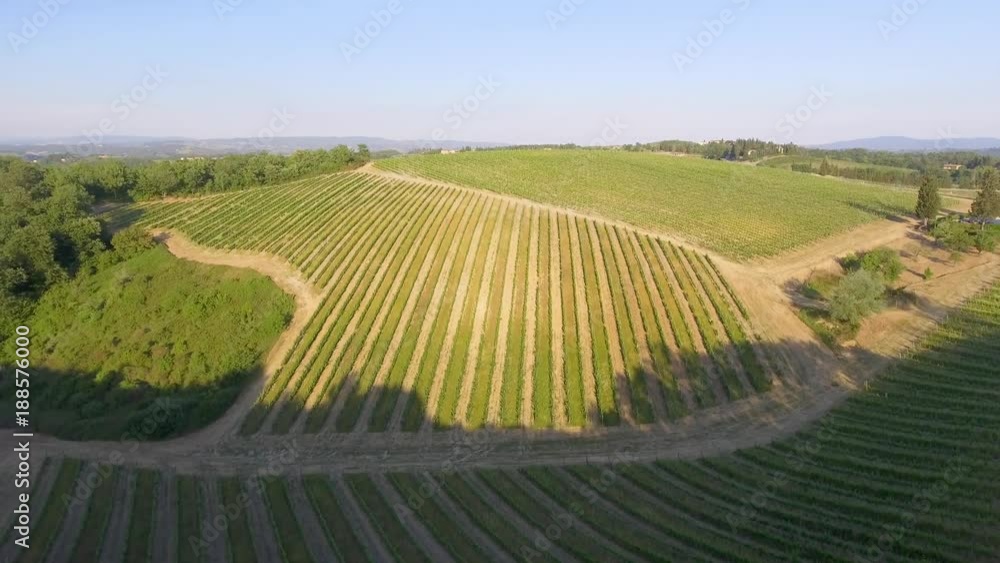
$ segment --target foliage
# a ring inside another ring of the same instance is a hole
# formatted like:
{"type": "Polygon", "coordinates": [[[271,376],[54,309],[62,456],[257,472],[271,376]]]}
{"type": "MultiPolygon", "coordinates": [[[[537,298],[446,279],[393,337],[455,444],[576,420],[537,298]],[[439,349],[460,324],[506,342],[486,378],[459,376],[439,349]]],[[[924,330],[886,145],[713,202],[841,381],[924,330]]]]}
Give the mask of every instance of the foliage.
{"type": "Polygon", "coordinates": [[[945,218],[937,222],[932,230],[931,234],[936,240],[940,244],[945,248],[954,252],[966,252],[973,248],[975,241],[975,231],[980,230],[973,226],[959,221],[953,218],[945,218]]]}
{"type": "Polygon", "coordinates": [[[932,269],[933,268],[927,267],[923,273],[922,276],[925,281],[928,281],[934,277],[934,273],[932,269]]]}
{"type": "Polygon", "coordinates": [[[980,252],[992,252],[996,249],[997,241],[1000,236],[996,229],[982,229],[976,233],[974,240],[974,247],[980,252]]]}
{"type": "Polygon", "coordinates": [[[924,174],[921,178],[921,182],[918,194],[918,199],[915,212],[918,218],[923,220],[925,227],[932,221],[936,219],[942,206],[942,200],[939,189],[942,182],[939,175],[924,174]]]}
{"type": "Polygon", "coordinates": [[[42,170],[17,158],[0,158],[0,346],[13,334],[13,329],[26,321],[38,298],[50,287],[73,276],[82,266],[104,250],[105,245],[101,238],[101,224],[88,214],[93,198],[80,186],[46,177],[42,170]]]}
{"type": "Polygon", "coordinates": [[[971,207],[971,216],[978,222],[984,225],[1000,216],[1000,172],[991,169],[985,171],[977,177],[976,186],[980,190],[971,207]]]}
{"type": "MultiPolygon", "coordinates": [[[[226,409],[291,317],[292,300],[265,277],[244,271],[197,264],[176,259],[161,247],[141,252],[116,265],[56,285],[45,294],[28,324],[34,335],[32,351],[38,355],[33,365],[32,395],[41,411],[34,417],[42,431],[70,438],[120,438],[124,433],[140,439],[160,438],[206,424],[226,409]],[[153,428],[143,428],[150,419],[157,419],[153,428]]],[[[129,233],[122,248],[137,253],[136,237],[129,233]]],[[[14,393],[9,382],[0,390],[0,396],[9,397],[14,393]]]]}
{"type": "Polygon", "coordinates": [[[876,312],[882,307],[885,291],[885,284],[878,276],[866,270],[857,270],[847,275],[832,292],[829,304],[830,315],[835,320],[856,326],[866,317],[876,312]]]}
{"type": "Polygon", "coordinates": [[[884,247],[880,247],[873,250],[846,258],[843,262],[844,268],[849,271],[863,270],[878,276],[886,283],[892,283],[898,280],[905,268],[897,251],[884,247]]]}
{"type": "Polygon", "coordinates": [[[377,168],[437,179],[513,195],[623,221],[660,232],[675,233],[701,245],[738,258],[770,256],[850,229],[880,217],[909,213],[915,204],[915,195],[869,186],[846,183],[764,167],[738,166],[701,159],[611,151],[557,150],[549,151],[478,151],[445,156],[423,155],[377,161],[377,168]]]}

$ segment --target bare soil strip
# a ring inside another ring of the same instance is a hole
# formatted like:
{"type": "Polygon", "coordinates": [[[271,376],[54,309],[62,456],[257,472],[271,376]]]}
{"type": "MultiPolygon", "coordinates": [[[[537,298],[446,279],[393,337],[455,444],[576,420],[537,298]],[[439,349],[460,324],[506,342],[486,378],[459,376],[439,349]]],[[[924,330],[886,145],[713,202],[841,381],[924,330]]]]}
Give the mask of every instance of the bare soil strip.
{"type": "Polygon", "coordinates": [[[354,526],[355,535],[364,546],[371,558],[376,561],[395,561],[394,557],[383,543],[378,532],[373,526],[367,515],[359,505],[343,478],[339,476],[331,476],[331,489],[340,507],[348,521],[354,526]]]}
{"type": "Polygon", "coordinates": [[[171,253],[178,258],[209,264],[251,269],[272,279],[280,288],[294,297],[296,307],[292,320],[267,355],[260,374],[249,382],[232,407],[219,419],[207,427],[183,438],[177,439],[188,443],[201,444],[214,444],[227,435],[235,431],[241,421],[254,405],[268,381],[278,370],[300,333],[305,327],[320,303],[318,296],[300,274],[273,257],[255,254],[218,251],[196,245],[181,235],[171,231],[159,230],[152,233],[163,242],[171,253]]]}
{"type": "Polygon", "coordinates": [[[491,379],[491,388],[487,411],[487,423],[491,426],[499,426],[502,388],[507,355],[508,338],[513,305],[513,296],[517,255],[519,244],[522,215],[525,210],[524,206],[518,206],[515,213],[508,254],[506,258],[506,269],[503,284],[498,334],[494,358],[494,368],[491,379]]]}
{"type": "MultiPolygon", "coordinates": [[[[542,505],[553,515],[566,514],[566,508],[554,500],[527,478],[516,472],[509,472],[506,476],[529,496],[542,505]]],[[[603,534],[596,530],[579,518],[574,516],[572,527],[588,536],[589,536],[619,557],[619,561],[644,561],[638,555],[623,549],[611,541],[603,534]]]]}
{"type": "MultiPolygon", "coordinates": [[[[41,474],[33,480],[32,486],[29,490],[31,506],[40,508],[46,506],[53,488],[63,459],[49,456],[47,465],[42,469],[44,458],[33,451],[31,459],[34,464],[32,470],[41,470],[41,474]]],[[[22,491],[12,487],[10,491],[5,493],[2,506],[6,521],[5,531],[12,530],[8,533],[13,534],[12,527],[14,523],[14,511],[19,502],[18,496],[22,491]]],[[[0,561],[7,562],[14,561],[17,557],[22,548],[13,542],[14,537],[8,536],[8,540],[0,546],[0,561]]],[[[11,471],[4,471],[4,475],[14,475],[17,471],[15,466],[3,468],[11,471]]],[[[16,460],[16,455],[4,456],[9,460],[16,460]]],[[[41,517],[40,511],[35,513],[34,518],[41,517]]],[[[13,483],[14,479],[8,479],[9,483],[13,483]]]]}
{"type": "Polygon", "coordinates": [[[729,336],[712,302],[708,296],[706,290],[702,285],[688,260],[686,253],[679,249],[676,253],[679,262],[686,272],[711,322],[727,360],[740,382],[743,389],[743,396],[749,396],[757,393],[750,382],[745,369],[729,336]]]}
{"type": "Polygon", "coordinates": [[[249,499],[247,509],[247,520],[250,530],[255,553],[260,561],[283,561],[282,553],[275,536],[275,528],[271,520],[266,501],[263,496],[263,485],[258,478],[254,477],[244,483],[245,490],[249,499]]]}
{"type": "Polygon", "coordinates": [[[201,520],[199,524],[199,530],[207,544],[206,560],[210,563],[227,563],[227,537],[226,529],[220,529],[216,523],[225,521],[226,517],[221,510],[222,503],[217,479],[210,477],[200,479],[201,495],[202,501],[201,520]],[[207,528],[213,531],[216,535],[208,535],[203,531],[207,528]]]}
{"type": "MultiPolygon", "coordinates": [[[[298,391],[302,379],[311,367],[313,359],[326,344],[326,336],[340,318],[340,313],[353,297],[355,290],[364,280],[367,267],[361,266],[349,273],[352,277],[340,295],[336,297],[337,302],[290,378],[279,397],[271,407],[259,431],[266,433],[270,432],[277,417],[287,404],[298,391]]],[[[365,251],[361,264],[370,264],[373,258],[388,236],[385,230],[377,230],[377,224],[373,222],[367,228],[338,267],[322,291],[324,297],[340,278],[341,274],[351,266],[358,252],[365,251]]],[[[342,241],[348,241],[347,236],[342,241]]]]}
{"type": "Polygon", "coordinates": [[[470,537],[478,547],[486,553],[490,561],[506,563],[515,563],[514,559],[503,550],[492,538],[469,519],[461,507],[457,505],[441,487],[428,473],[424,472],[422,477],[429,490],[434,491],[433,502],[437,503],[445,513],[449,514],[452,520],[461,530],[463,534],[470,537]]]}
{"type": "Polygon", "coordinates": [[[495,224],[487,252],[473,323],[473,330],[468,349],[458,402],[455,420],[460,424],[466,421],[480,355],[491,291],[493,290],[493,279],[504,219],[509,211],[509,206],[504,202],[495,224]]]}
{"type": "Polygon", "coordinates": [[[585,221],[591,242],[601,299],[601,306],[607,335],[614,374],[614,382],[619,413],[622,422],[628,425],[636,425],[628,380],[628,376],[621,347],[621,341],[613,304],[605,259],[601,246],[599,237],[593,221],[585,221]]]}
{"type": "MultiPolygon", "coordinates": [[[[529,523],[518,513],[499,497],[473,473],[466,472],[461,475],[472,490],[491,507],[504,517],[511,525],[517,529],[525,540],[525,546],[534,551],[538,550],[534,542],[534,538],[547,538],[545,530],[539,530],[529,523]]],[[[578,561],[555,542],[546,544],[549,554],[561,562],[566,563],[578,561]]]]}
{"type": "MultiPolygon", "coordinates": [[[[290,432],[299,433],[303,430],[309,411],[313,410],[328,391],[328,387],[335,375],[334,371],[338,365],[344,350],[351,341],[368,308],[378,291],[380,286],[396,256],[399,252],[406,237],[402,234],[397,237],[372,278],[364,282],[368,284],[365,293],[355,312],[339,340],[333,353],[328,360],[327,364],[307,398],[304,408],[300,410],[290,432]]],[[[370,254],[358,270],[360,272],[369,270],[370,254]]],[[[419,216],[415,216],[407,223],[406,230],[411,229],[419,216]]]]}
{"type": "Polygon", "coordinates": [[[685,405],[687,412],[692,412],[697,408],[686,370],[681,359],[681,354],[663,302],[656,288],[656,283],[650,265],[635,233],[629,230],[625,230],[641,268],[646,285],[650,292],[650,300],[654,308],[663,341],[666,345],[669,351],[672,374],[685,405]]]}
{"type": "Polygon", "coordinates": [[[462,240],[461,234],[465,232],[469,221],[475,209],[479,208],[480,200],[468,205],[449,250],[437,281],[430,305],[423,321],[413,355],[403,380],[400,396],[387,427],[387,431],[399,431],[407,403],[412,394],[416,379],[425,354],[434,324],[441,311],[441,307],[448,280],[451,274],[462,240]]]}
{"type": "MultiPolygon", "coordinates": [[[[410,324],[414,311],[418,304],[419,297],[423,291],[431,270],[438,259],[441,245],[446,235],[453,216],[462,205],[470,206],[475,201],[467,201],[463,196],[456,199],[452,207],[447,213],[424,259],[413,285],[388,348],[368,393],[354,429],[357,433],[364,430],[383,391],[383,384],[396,360],[397,355],[410,324]]],[[[402,268],[400,274],[406,275],[406,268],[402,268]]]]}
{"type": "Polygon", "coordinates": [[[157,494],[152,535],[152,547],[151,552],[165,563],[173,563],[177,561],[177,524],[178,520],[177,503],[177,488],[175,471],[171,468],[163,472],[160,476],[157,494]]]}
{"type": "Polygon", "coordinates": [[[123,559],[127,545],[130,521],[133,506],[136,478],[135,471],[124,468],[119,468],[120,473],[113,496],[114,502],[102,545],[101,554],[101,563],[118,563],[123,559]]]}
{"type": "Polygon", "coordinates": [[[92,482],[90,475],[99,471],[97,462],[91,462],[84,466],[75,484],[75,488],[71,495],[75,495],[67,507],[61,527],[55,540],[51,546],[46,559],[47,563],[65,563],[69,561],[82,529],[83,524],[93,495],[86,494],[81,496],[79,493],[87,490],[88,483],[92,482]]]}
{"type": "MultiPolygon", "coordinates": [[[[593,426],[597,426],[602,423],[601,414],[601,407],[597,397],[597,389],[594,366],[593,335],[591,331],[589,306],[587,302],[586,281],[584,272],[580,238],[577,221],[572,218],[568,218],[568,230],[573,268],[576,318],[576,322],[579,332],[579,343],[581,358],[581,376],[583,387],[584,403],[585,411],[588,416],[588,423],[593,426]]],[[[601,338],[602,334],[595,337],[601,338]]]]}
{"type": "Polygon", "coordinates": [[[549,215],[550,235],[550,265],[551,319],[550,324],[552,332],[552,353],[553,425],[557,428],[565,428],[567,424],[565,383],[565,358],[561,288],[561,263],[560,240],[558,226],[558,214],[554,211],[548,211],[549,215]]]}
{"type": "MultiPolygon", "coordinates": [[[[455,298],[441,351],[428,398],[427,409],[427,414],[421,426],[420,432],[427,432],[431,430],[434,415],[437,411],[443,386],[445,383],[444,378],[452,354],[452,350],[464,307],[465,301],[471,281],[471,276],[462,276],[455,294],[455,298]]],[[[479,221],[476,226],[463,267],[463,272],[470,271],[475,260],[485,225],[486,221],[479,221]]],[[[484,216],[489,213],[490,209],[483,211],[484,216]]]]}
{"type": "Polygon", "coordinates": [[[454,562],[454,558],[450,554],[436,539],[433,535],[415,515],[411,510],[406,509],[407,505],[391,483],[390,484],[384,474],[379,473],[371,476],[373,482],[387,503],[394,508],[399,520],[422,550],[433,562],[454,562]]]}
{"type": "Polygon", "coordinates": [[[527,278],[525,321],[524,360],[522,366],[523,379],[522,388],[521,425],[525,428],[531,427],[533,420],[533,404],[537,318],[539,250],[539,210],[532,209],[527,278]]]}
{"type": "Polygon", "coordinates": [[[296,476],[289,476],[286,480],[289,501],[293,509],[307,547],[314,561],[326,563],[336,563],[338,560],[328,542],[327,536],[308,498],[300,477],[296,476]]]}
{"type": "Polygon", "coordinates": [[[670,288],[681,311],[685,318],[685,323],[689,329],[692,340],[699,355],[706,374],[712,387],[717,404],[726,404],[728,400],[721,378],[709,356],[691,309],[691,304],[684,298],[684,294],[671,266],[659,244],[651,244],[671,287],[670,288]]]}
{"type": "Polygon", "coordinates": [[[640,357],[641,367],[644,373],[647,392],[653,411],[654,419],[658,421],[666,421],[668,418],[662,389],[658,380],[649,347],[645,327],[640,309],[636,292],[620,242],[616,232],[609,228],[609,239],[623,285],[623,291],[640,357]]]}
{"type": "MultiPolygon", "coordinates": [[[[372,349],[381,335],[385,321],[389,314],[411,266],[417,257],[417,254],[427,236],[434,234],[431,228],[422,228],[413,241],[405,257],[396,274],[382,303],[376,304],[380,309],[358,354],[349,373],[362,374],[372,349]]],[[[322,430],[332,430],[337,418],[342,411],[346,402],[354,391],[358,382],[358,378],[349,378],[343,385],[328,414],[322,430]]],[[[461,196],[449,201],[443,199],[427,217],[424,227],[432,226],[443,211],[446,216],[461,203],[461,196]]],[[[410,311],[416,305],[415,300],[420,290],[411,288],[409,301],[410,311]]],[[[386,374],[391,364],[391,358],[387,355],[384,364],[386,374]]],[[[429,270],[432,261],[426,259],[424,266],[429,270]]],[[[404,328],[401,321],[398,328],[404,328]]],[[[400,330],[399,338],[401,341],[402,335],[400,330]]]]}

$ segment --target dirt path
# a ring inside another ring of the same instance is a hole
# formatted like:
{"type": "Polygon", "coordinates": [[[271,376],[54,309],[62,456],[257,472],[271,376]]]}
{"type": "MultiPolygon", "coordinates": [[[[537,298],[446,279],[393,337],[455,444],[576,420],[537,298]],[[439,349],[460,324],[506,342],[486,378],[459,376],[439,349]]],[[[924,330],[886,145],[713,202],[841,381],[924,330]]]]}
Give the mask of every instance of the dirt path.
{"type": "Polygon", "coordinates": [[[127,544],[131,514],[134,498],[136,478],[136,472],[120,467],[118,480],[115,485],[115,490],[113,494],[113,504],[101,550],[101,563],[117,563],[123,560],[127,544]]]}
{"type": "MultiPolygon", "coordinates": [[[[361,349],[352,365],[350,374],[364,374],[371,352],[384,329],[385,322],[393,307],[410,268],[426,238],[435,234],[431,228],[439,218],[443,220],[447,218],[449,211],[459,204],[461,197],[450,200],[441,200],[429,214],[424,218],[420,228],[395,275],[382,303],[367,305],[367,299],[362,306],[367,310],[369,306],[379,307],[379,311],[372,323],[361,349]],[[444,211],[445,217],[440,216],[444,211]]],[[[323,427],[323,431],[333,431],[336,421],[350,397],[361,382],[358,377],[346,379],[330,409],[323,427]]],[[[415,306],[415,296],[419,294],[419,290],[411,290],[411,295],[406,300],[415,306]]],[[[392,359],[386,354],[387,361],[392,359]]]]}
{"type": "Polygon", "coordinates": [[[437,541],[433,535],[413,512],[394,487],[383,474],[373,474],[372,479],[376,487],[387,503],[393,507],[401,523],[421,549],[434,563],[441,562],[454,563],[454,559],[444,547],[437,541]]]}
{"type": "Polygon", "coordinates": [[[717,404],[725,404],[728,400],[720,375],[709,355],[691,308],[692,304],[685,299],[682,288],[671,265],[659,244],[653,244],[652,246],[657,259],[660,263],[661,269],[665,274],[669,287],[665,289],[671,292],[683,316],[692,341],[699,356],[705,374],[708,379],[708,384],[711,388],[717,404]]]}
{"type": "Polygon", "coordinates": [[[536,348],[536,341],[539,275],[539,231],[540,219],[538,210],[531,210],[529,249],[525,312],[524,358],[522,365],[522,396],[520,424],[526,428],[531,427],[533,420],[534,379],[536,348]]]}
{"type": "MultiPolygon", "coordinates": [[[[462,476],[470,488],[488,505],[504,518],[512,527],[516,528],[522,538],[547,538],[545,531],[536,528],[498,496],[477,476],[471,473],[463,473],[462,476]]],[[[548,549],[548,554],[563,563],[572,563],[578,561],[566,552],[558,543],[558,538],[554,541],[545,544],[548,549]]]]}
{"type": "Polygon", "coordinates": [[[645,377],[645,383],[649,400],[653,411],[654,421],[664,421],[668,420],[666,408],[649,347],[645,325],[639,305],[636,287],[632,280],[618,234],[615,230],[609,229],[609,238],[622,281],[626,304],[629,310],[629,316],[632,320],[632,327],[638,348],[641,367],[645,377]]]}
{"type": "Polygon", "coordinates": [[[505,368],[507,356],[508,339],[513,306],[513,297],[520,236],[520,227],[525,210],[523,206],[518,206],[514,215],[512,232],[505,264],[505,272],[503,281],[498,332],[494,358],[494,369],[491,376],[491,390],[488,398],[487,413],[487,424],[495,427],[500,425],[500,411],[505,368]]]}
{"type": "Polygon", "coordinates": [[[452,242],[438,278],[432,298],[420,329],[416,346],[401,387],[400,397],[395,406],[387,427],[389,431],[396,431],[400,428],[402,419],[409,399],[412,395],[415,382],[427,348],[435,322],[440,312],[448,280],[452,272],[462,241],[461,235],[466,232],[469,220],[475,212],[477,218],[484,211],[481,200],[467,206],[455,236],[452,242]]]}
{"type": "MultiPolygon", "coordinates": [[[[425,288],[430,272],[439,259],[441,246],[447,234],[449,225],[453,223],[462,204],[469,205],[470,202],[463,197],[458,197],[440,224],[421,265],[396,327],[389,345],[368,392],[354,428],[355,433],[364,430],[383,391],[385,380],[396,360],[397,355],[410,324],[419,299],[425,288]]],[[[400,272],[405,275],[405,268],[400,272]]]]}
{"type": "Polygon", "coordinates": [[[636,234],[632,232],[626,231],[641,269],[645,283],[650,292],[650,300],[653,306],[662,340],[669,352],[670,369],[687,412],[693,412],[696,408],[696,404],[686,370],[681,359],[681,353],[676,341],[664,304],[656,288],[656,283],[649,263],[636,234]]]}
{"type": "MultiPolygon", "coordinates": [[[[580,376],[582,383],[584,406],[588,424],[595,426],[602,425],[602,410],[597,395],[597,386],[595,371],[592,328],[590,322],[590,312],[587,298],[586,283],[579,230],[579,222],[572,218],[567,218],[567,229],[569,237],[569,245],[572,258],[574,295],[575,301],[576,323],[578,329],[581,371],[580,376]]],[[[618,413],[626,423],[632,423],[627,394],[623,395],[620,388],[616,394],[618,413]]],[[[612,349],[616,341],[609,328],[608,335],[612,340],[612,349]]],[[[566,374],[566,378],[577,376],[574,374],[566,374]]],[[[602,293],[607,283],[602,285],[602,293]]],[[[592,245],[596,253],[598,248],[592,245]]],[[[596,335],[598,339],[604,335],[596,335]]],[[[612,350],[612,359],[615,352],[612,350]]],[[[591,221],[585,223],[591,225],[591,221]]]]}
{"type": "MultiPolygon", "coordinates": [[[[635,405],[632,401],[632,389],[629,383],[629,376],[622,350],[621,334],[618,330],[618,315],[629,315],[626,311],[614,311],[614,298],[611,294],[611,283],[608,271],[609,263],[614,267],[614,256],[606,256],[601,242],[601,238],[593,221],[585,221],[591,249],[594,255],[594,269],[597,275],[597,284],[601,300],[601,313],[604,317],[604,330],[608,340],[608,350],[611,356],[611,386],[615,391],[615,396],[618,413],[624,423],[631,425],[637,424],[635,417],[635,405]]],[[[628,322],[627,316],[624,322],[628,322]]]]}
{"type": "Polygon", "coordinates": [[[514,559],[495,542],[492,537],[479,528],[467,515],[463,509],[457,505],[433,478],[429,473],[424,472],[421,476],[428,490],[434,491],[432,501],[438,504],[445,513],[452,516],[452,521],[461,529],[463,534],[469,536],[480,550],[492,561],[507,563],[515,563],[514,559]]]}
{"type": "Polygon", "coordinates": [[[456,410],[455,420],[456,424],[464,424],[467,417],[476,378],[476,374],[481,353],[481,345],[484,334],[487,316],[493,289],[493,280],[498,259],[499,247],[505,218],[510,211],[508,203],[502,203],[500,211],[496,220],[485,259],[483,277],[481,281],[473,321],[473,330],[469,343],[465,365],[465,369],[460,383],[461,387],[456,410]]]}
{"type": "Polygon", "coordinates": [[[69,561],[80,535],[92,498],[91,494],[80,495],[91,482],[100,482],[99,477],[96,481],[91,479],[92,475],[98,471],[98,463],[88,463],[83,469],[74,485],[74,489],[71,494],[76,495],[69,503],[65,510],[65,514],[60,528],[55,539],[52,543],[46,558],[46,563],[65,563],[69,561]]]}
{"type": "Polygon", "coordinates": [[[201,519],[199,523],[199,528],[202,533],[202,538],[207,544],[204,554],[207,563],[227,563],[227,531],[219,528],[217,522],[224,522],[227,516],[223,515],[221,498],[217,478],[207,478],[199,481],[201,492],[202,508],[199,512],[201,519]],[[203,530],[212,530],[215,534],[207,533],[203,530]],[[215,538],[209,541],[210,537],[215,538]]]}
{"type": "Polygon", "coordinates": [[[251,269],[272,279],[280,288],[294,297],[296,307],[292,320],[267,355],[261,371],[247,386],[230,409],[219,419],[207,427],[192,434],[164,443],[192,447],[214,445],[227,435],[233,433],[240,423],[256,402],[267,382],[278,370],[300,334],[319,305],[321,299],[300,275],[278,259],[258,254],[219,251],[205,248],[193,243],[180,234],[169,230],[155,230],[152,234],[165,244],[169,251],[176,257],[201,263],[251,269]]]}
{"type": "Polygon", "coordinates": [[[297,476],[293,476],[286,479],[289,500],[308,550],[314,561],[326,563],[336,563],[337,559],[328,541],[326,533],[316,514],[304,488],[301,478],[297,476]]]}
{"type": "Polygon", "coordinates": [[[275,535],[275,528],[271,521],[270,514],[264,495],[263,484],[258,478],[252,478],[246,482],[246,492],[248,497],[247,514],[247,519],[255,552],[261,561],[283,561],[282,553],[275,535]]]}
{"type": "Polygon", "coordinates": [[[177,532],[178,534],[177,491],[176,477],[174,469],[169,469],[160,475],[157,493],[151,542],[151,553],[155,554],[166,563],[173,563],[177,561],[178,549],[177,532]]]}
{"type": "Polygon", "coordinates": [[[552,333],[551,345],[552,363],[552,384],[553,394],[552,407],[553,411],[552,415],[553,423],[556,428],[565,428],[567,424],[565,380],[565,359],[564,334],[561,288],[561,260],[560,239],[558,229],[557,213],[548,210],[550,231],[549,239],[550,243],[550,255],[549,259],[550,269],[549,283],[550,287],[550,306],[551,312],[550,325],[552,333]]]}
{"type": "Polygon", "coordinates": [[[339,506],[350,524],[355,527],[355,535],[373,560],[380,561],[395,561],[394,557],[383,543],[377,530],[373,526],[372,521],[358,503],[346,482],[339,476],[333,476],[331,488],[339,506]]]}
{"type": "MultiPolygon", "coordinates": [[[[437,411],[449,362],[451,357],[458,328],[462,315],[472,276],[462,276],[457,287],[449,320],[428,398],[426,409],[427,414],[421,426],[421,432],[428,432],[432,427],[437,411]]],[[[486,221],[479,221],[474,230],[463,266],[462,271],[467,272],[471,271],[485,226],[486,221]]],[[[487,216],[492,210],[491,206],[483,210],[483,216],[487,216]]]]}

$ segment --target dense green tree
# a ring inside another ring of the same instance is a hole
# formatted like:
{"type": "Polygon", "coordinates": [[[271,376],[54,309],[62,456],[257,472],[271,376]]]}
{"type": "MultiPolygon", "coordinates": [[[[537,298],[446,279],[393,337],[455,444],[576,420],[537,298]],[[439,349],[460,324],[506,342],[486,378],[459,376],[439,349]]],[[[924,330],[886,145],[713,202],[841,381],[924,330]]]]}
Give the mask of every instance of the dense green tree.
{"type": "Polygon", "coordinates": [[[838,321],[857,326],[866,317],[878,311],[884,303],[885,286],[883,282],[877,275],[865,270],[859,270],[846,275],[832,292],[829,305],[831,317],[838,321]]]}
{"type": "Polygon", "coordinates": [[[940,177],[929,174],[924,174],[921,179],[921,183],[918,195],[918,199],[916,209],[916,216],[923,221],[925,229],[930,222],[936,219],[940,210],[942,205],[942,201],[939,189],[941,182],[940,177]]]}
{"type": "Polygon", "coordinates": [[[980,191],[972,205],[971,212],[972,217],[984,227],[990,221],[1000,216],[1000,172],[992,168],[988,168],[979,173],[976,178],[977,186],[980,191]]]}

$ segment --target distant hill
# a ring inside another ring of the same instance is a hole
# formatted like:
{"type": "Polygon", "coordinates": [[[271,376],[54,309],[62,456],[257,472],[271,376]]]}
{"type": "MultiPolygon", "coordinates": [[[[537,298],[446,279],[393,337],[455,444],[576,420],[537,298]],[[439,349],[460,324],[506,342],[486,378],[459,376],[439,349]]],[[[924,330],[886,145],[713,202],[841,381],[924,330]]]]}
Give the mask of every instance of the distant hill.
{"type": "Polygon", "coordinates": [[[405,152],[429,148],[458,149],[465,147],[486,148],[505,146],[501,143],[441,140],[396,140],[377,137],[354,136],[350,137],[279,137],[268,139],[245,138],[196,139],[176,137],[144,137],[108,136],[95,145],[90,143],[83,137],[78,137],[28,139],[24,138],[0,139],[0,154],[31,155],[44,156],[53,154],[74,153],[86,156],[107,155],[125,157],[150,158],[166,158],[186,156],[213,156],[264,151],[283,154],[305,149],[329,149],[341,144],[353,147],[360,144],[366,144],[372,152],[390,150],[405,152]]]}
{"type": "Polygon", "coordinates": [[[874,151],[907,152],[935,152],[958,151],[987,151],[991,149],[1000,149],[1000,138],[966,138],[944,139],[919,139],[897,136],[878,137],[837,142],[821,145],[810,146],[812,148],[831,150],[864,149],[874,151]]]}

